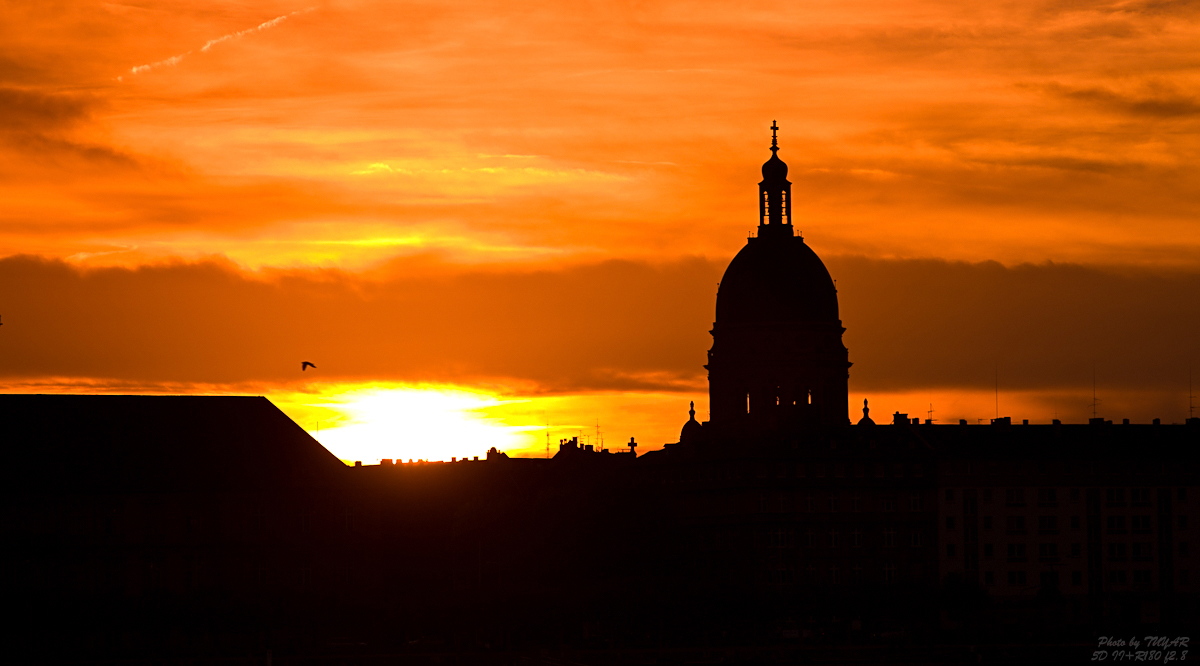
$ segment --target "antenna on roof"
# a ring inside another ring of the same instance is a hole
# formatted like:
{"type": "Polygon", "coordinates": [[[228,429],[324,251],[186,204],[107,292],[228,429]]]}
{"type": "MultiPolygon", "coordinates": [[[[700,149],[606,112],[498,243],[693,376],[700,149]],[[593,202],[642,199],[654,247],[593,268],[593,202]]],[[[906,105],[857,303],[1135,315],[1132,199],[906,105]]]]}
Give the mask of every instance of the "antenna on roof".
{"type": "Polygon", "coordinates": [[[1092,418],[1094,419],[1097,418],[1097,405],[1098,401],[1096,391],[1096,371],[1095,364],[1093,364],[1093,400],[1092,404],[1093,412],[1092,418]]]}
{"type": "Polygon", "coordinates": [[[995,412],[996,412],[995,416],[998,420],[999,416],[998,405],[998,360],[995,365],[995,412]]]}
{"type": "Polygon", "coordinates": [[[927,412],[929,421],[932,423],[934,410],[933,411],[932,403],[930,403],[929,408],[927,412]]]}
{"type": "Polygon", "coordinates": [[[1192,369],[1189,365],[1189,419],[1193,418],[1194,414],[1193,389],[1192,374],[1192,369]]]}
{"type": "Polygon", "coordinates": [[[547,419],[545,435],[546,437],[546,458],[548,459],[550,456],[550,433],[548,419],[547,419]]]}

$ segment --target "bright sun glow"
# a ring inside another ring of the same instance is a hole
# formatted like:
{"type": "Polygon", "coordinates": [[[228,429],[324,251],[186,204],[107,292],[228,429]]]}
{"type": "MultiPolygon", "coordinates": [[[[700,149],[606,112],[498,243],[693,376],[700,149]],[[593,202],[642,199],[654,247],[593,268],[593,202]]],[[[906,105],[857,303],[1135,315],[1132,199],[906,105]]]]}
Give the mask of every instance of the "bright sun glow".
{"type": "MultiPolygon", "coordinates": [[[[678,441],[678,431],[687,417],[687,396],[673,393],[603,392],[581,394],[529,395],[517,390],[489,389],[445,384],[349,383],[311,383],[302,390],[272,391],[267,397],[342,461],[374,464],[381,459],[444,460],[485,455],[492,446],[512,457],[541,457],[556,454],[559,440],[578,437],[582,444],[623,451],[631,438],[636,437],[639,453],[661,448],[665,442],[678,441]]],[[[705,405],[697,403],[698,418],[706,418],[705,405]]]]}
{"type": "Polygon", "coordinates": [[[503,451],[520,445],[522,426],[507,426],[482,411],[505,403],[501,399],[461,389],[439,388],[364,388],[321,397],[307,406],[333,410],[338,414],[324,428],[320,421],[313,433],[321,443],[341,459],[374,462],[381,458],[445,460],[473,452],[477,456],[493,447],[503,451]]]}

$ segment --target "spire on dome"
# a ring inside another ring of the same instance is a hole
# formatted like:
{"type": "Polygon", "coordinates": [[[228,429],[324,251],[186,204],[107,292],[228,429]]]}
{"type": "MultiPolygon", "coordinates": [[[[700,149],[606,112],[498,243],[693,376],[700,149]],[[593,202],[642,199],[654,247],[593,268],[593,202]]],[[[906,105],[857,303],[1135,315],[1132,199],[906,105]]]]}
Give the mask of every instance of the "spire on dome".
{"type": "Polygon", "coordinates": [[[771,126],[772,134],[772,143],[770,148],[772,155],[762,167],[763,179],[760,183],[760,214],[759,237],[770,236],[781,236],[792,237],[790,183],[787,179],[788,166],[778,157],[778,125],[774,119],[771,126]]]}

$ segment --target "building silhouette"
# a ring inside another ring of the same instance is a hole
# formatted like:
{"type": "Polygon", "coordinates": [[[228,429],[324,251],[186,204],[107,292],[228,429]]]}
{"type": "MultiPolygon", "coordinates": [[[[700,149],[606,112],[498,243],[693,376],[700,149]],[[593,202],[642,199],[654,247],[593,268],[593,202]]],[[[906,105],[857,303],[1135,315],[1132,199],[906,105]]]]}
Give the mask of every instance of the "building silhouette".
{"type": "Polygon", "coordinates": [[[790,185],[775,135],[760,185],[759,231],[733,259],[720,285],[708,361],[711,416],[701,423],[692,404],[678,442],[638,456],[635,441],[619,453],[563,440],[553,459],[519,459],[494,450],[471,460],[344,466],[264,398],[0,395],[0,422],[5,423],[3,592],[19,617],[4,625],[6,650],[20,660],[193,659],[266,663],[269,658],[302,657],[309,663],[358,663],[372,656],[402,663],[789,663],[804,661],[955,663],[1028,659],[1031,640],[1047,661],[1085,659],[1098,633],[1183,634],[1200,623],[1199,563],[1189,535],[1200,497],[1200,418],[1181,425],[1112,423],[1019,425],[1004,417],[988,425],[936,424],[895,413],[888,423],[847,420],[848,363],[834,282],[818,256],[793,229],[790,185]]]}
{"type": "Polygon", "coordinates": [[[848,352],[840,340],[843,330],[838,314],[837,294],[832,278],[818,256],[793,229],[791,185],[787,178],[787,165],[778,157],[777,128],[773,123],[772,155],[762,168],[763,179],[759,184],[759,224],[756,236],[752,236],[726,269],[718,291],[712,348],[708,353],[711,417],[708,427],[716,438],[742,437],[752,434],[845,426],[847,408],[848,352]]]}

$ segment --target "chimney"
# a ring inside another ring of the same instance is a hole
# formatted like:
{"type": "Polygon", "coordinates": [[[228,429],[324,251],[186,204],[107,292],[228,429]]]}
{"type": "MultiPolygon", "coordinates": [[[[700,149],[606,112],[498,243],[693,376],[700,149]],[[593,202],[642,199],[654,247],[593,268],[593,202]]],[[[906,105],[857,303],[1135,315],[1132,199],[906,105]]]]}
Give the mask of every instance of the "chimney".
{"type": "Polygon", "coordinates": [[[893,425],[903,425],[909,423],[908,415],[905,413],[894,412],[894,416],[893,425]]]}

